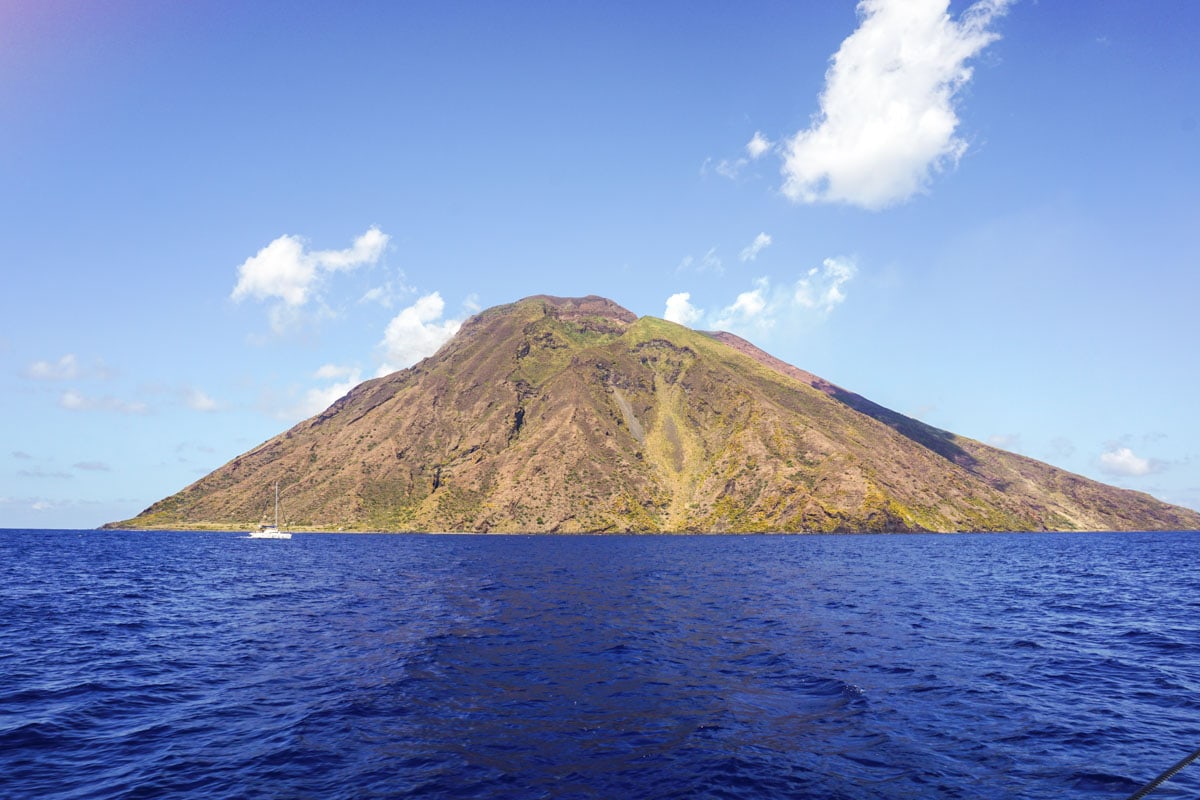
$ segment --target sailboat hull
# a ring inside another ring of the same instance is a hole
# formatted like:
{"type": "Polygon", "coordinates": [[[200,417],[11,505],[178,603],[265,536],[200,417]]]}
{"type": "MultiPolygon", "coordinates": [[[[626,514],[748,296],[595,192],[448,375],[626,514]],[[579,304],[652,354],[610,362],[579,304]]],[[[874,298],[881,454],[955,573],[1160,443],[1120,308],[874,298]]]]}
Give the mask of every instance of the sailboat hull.
{"type": "Polygon", "coordinates": [[[249,538],[262,539],[290,539],[292,536],[291,532],[286,532],[273,528],[263,529],[249,532],[249,538]]]}
{"type": "Polygon", "coordinates": [[[291,539],[291,533],[279,530],[279,485],[277,481],[275,484],[275,525],[262,524],[257,531],[249,531],[248,537],[256,539],[291,539]]]}

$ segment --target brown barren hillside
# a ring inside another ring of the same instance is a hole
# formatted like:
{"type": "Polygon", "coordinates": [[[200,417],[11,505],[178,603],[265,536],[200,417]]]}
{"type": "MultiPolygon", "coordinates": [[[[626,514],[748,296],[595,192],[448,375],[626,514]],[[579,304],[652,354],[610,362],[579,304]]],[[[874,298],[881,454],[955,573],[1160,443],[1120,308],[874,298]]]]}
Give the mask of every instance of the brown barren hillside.
{"type": "Polygon", "coordinates": [[[1200,514],[1104,484],[937,429],[894,412],[780,361],[729,333],[704,334],[655,318],[639,318],[607,299],[535,297],[480,312],[434,356],[409,369],[363,383],[325,411],[255,448],[133,518],[108,527],[246,529],[262,520],[278,481],[287,526],[314,530],[573,532],[782,532],[1200,529],[1200,514]]]}

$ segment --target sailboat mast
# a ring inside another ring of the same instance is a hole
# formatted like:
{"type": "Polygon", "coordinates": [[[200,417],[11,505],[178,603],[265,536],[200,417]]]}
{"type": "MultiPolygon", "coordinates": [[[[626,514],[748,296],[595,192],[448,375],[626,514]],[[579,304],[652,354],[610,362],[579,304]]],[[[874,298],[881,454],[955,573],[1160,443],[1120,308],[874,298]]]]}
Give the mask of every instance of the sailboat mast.
{"type": "Polygon", "coordinates": [[[277,480],[275,486],[275,527],[278,528],[279,520],[279,485],[277,480]]]}

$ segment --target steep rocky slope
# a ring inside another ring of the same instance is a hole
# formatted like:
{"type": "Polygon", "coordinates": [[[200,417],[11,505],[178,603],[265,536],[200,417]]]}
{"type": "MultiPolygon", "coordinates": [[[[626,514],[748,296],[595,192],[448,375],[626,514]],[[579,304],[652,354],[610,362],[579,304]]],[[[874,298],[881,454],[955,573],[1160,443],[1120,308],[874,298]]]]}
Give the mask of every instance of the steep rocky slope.
{"type": "Polygon", "coordinates": [[[729,333],[702,334],[663,320],[637,317],[603,297],[568,299],[538,296],[473,316],[440,352],[412,368],[361,384],[324,412],[266,442],[118,527],[243,528],[262,520],[278,480],[287,524],[298,529],[420,531],[903,531],[1198,529],[1200,515],[1132,491],[1116,489],[938,429],[901,415],[784,363],[729,333]]]}

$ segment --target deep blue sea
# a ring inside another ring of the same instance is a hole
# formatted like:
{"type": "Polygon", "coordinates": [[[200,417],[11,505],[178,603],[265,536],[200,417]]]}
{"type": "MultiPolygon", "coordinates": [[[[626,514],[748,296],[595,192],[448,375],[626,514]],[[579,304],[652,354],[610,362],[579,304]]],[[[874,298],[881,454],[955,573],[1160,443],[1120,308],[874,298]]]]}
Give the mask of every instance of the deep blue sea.
{"type": "MultiPolygon", "coordinates": [[[[0,530],[0,798],[1125,798],[1200,744],[1200,534],[583,537],[367,535],[297,535],[289,541],[251,540],[240,534],[0,530]]],[[[1191,765],[1150,797],[1200,797],[1200,764],[1191,765]]]]}

